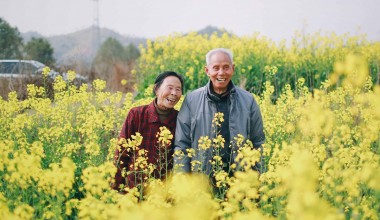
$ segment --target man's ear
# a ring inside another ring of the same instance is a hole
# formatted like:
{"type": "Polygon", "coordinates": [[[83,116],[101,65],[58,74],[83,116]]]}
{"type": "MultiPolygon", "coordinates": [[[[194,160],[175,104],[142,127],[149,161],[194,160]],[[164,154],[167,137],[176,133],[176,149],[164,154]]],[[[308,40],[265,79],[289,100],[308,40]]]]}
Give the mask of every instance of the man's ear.
{"type": "Polygon", "coordinates": [[[233,73],[235,70],[235,64],[233,64],[232,67],[233,73]]]}
{"type": "Polygon", "coordinates": [[[209,76],[209,71],[208,66],[205,66],[204,69],[206,73],[207,76],[209,76]]]}

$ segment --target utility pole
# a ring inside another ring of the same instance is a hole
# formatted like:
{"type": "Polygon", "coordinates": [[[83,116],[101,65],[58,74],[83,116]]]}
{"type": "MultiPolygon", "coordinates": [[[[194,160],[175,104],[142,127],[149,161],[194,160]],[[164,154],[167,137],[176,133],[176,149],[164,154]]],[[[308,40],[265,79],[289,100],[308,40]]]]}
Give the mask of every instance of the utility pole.
{"type": "Polygon", "coordinates": [[[96,76],[96,72],[94,64],[94,59],[96,55],[97,51],[100,46],[100,36],[99,17],[99,0],[89,0],[94,2],[93,11],[93,23],[91,29],[91,37],[90,52],[89,57],[90,71],[88,76],[90,81],[94,80],[96,76]]]}
{"type": "Polygon", "coordinates": [[[91,42],[92,40],[91,51],[91,59],[95,57],[98,49],[100,45],[100,36],[99,17],[99,0],[90,0],[94,2],[93,13],[93,18],[92,33],[92,37],[91,42]]]}

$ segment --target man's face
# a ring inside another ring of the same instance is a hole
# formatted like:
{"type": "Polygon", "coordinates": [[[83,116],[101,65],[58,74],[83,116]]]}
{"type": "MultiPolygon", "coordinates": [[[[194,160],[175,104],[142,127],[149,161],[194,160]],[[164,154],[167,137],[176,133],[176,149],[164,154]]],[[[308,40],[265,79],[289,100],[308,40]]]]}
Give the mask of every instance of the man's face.
{"type": "Polygon", "coordinates": [[[157,104],[159,108],[165,110],[173,108],[178,102],[182,95],[182,88],[180,80],[177,77],[173,76],[169,76],[164,79],[164,80],[160,86],[160,87],[156,89],[157,104]]]}
{"type": "Polygon", "coordinates": [[[211,81],[215,92],[219,94],[220,94],[226,91],[229,83],[230,82],[234,72],[234,66],[231,61],[228,55],[222,52],[218,52],[213,54],[210,58],[210,60],[209,65],[205,67],[205,70],[211,81]]]}

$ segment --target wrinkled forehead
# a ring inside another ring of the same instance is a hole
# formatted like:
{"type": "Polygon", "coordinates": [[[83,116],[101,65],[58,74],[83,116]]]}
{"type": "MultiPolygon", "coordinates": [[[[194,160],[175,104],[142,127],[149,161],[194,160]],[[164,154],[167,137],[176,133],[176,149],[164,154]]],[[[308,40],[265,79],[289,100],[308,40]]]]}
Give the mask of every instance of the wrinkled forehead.
{"type": "Polygon", "coordinates": [[[226,53],[219,51],[210,56],[209,66],[217,65],[224,64],[222,65],[228,64],[232,64],[231,58],[226,53]]]}
{"type": "Polygon", "coordinates": [[[163,83],[161,84],[167,85],[182,86],[182,84],[179,78],[175,76],[167,76],[163,81],[163,83]]]}

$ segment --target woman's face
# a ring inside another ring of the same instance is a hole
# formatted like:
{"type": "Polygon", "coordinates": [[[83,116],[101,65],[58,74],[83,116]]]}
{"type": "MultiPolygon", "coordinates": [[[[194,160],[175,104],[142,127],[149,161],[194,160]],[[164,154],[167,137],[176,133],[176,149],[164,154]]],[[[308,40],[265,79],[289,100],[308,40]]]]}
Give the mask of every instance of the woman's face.
{"type": "Polygon", "coordinates": [[[169,76],[164,79],[164,80],[160,86],[156,90],[157,104],[160,109],[165,110],[174,108],[174,107],[178,102],[182,95],[182,87],[181,82],[178,77],[173,76],[169,76]]]}

